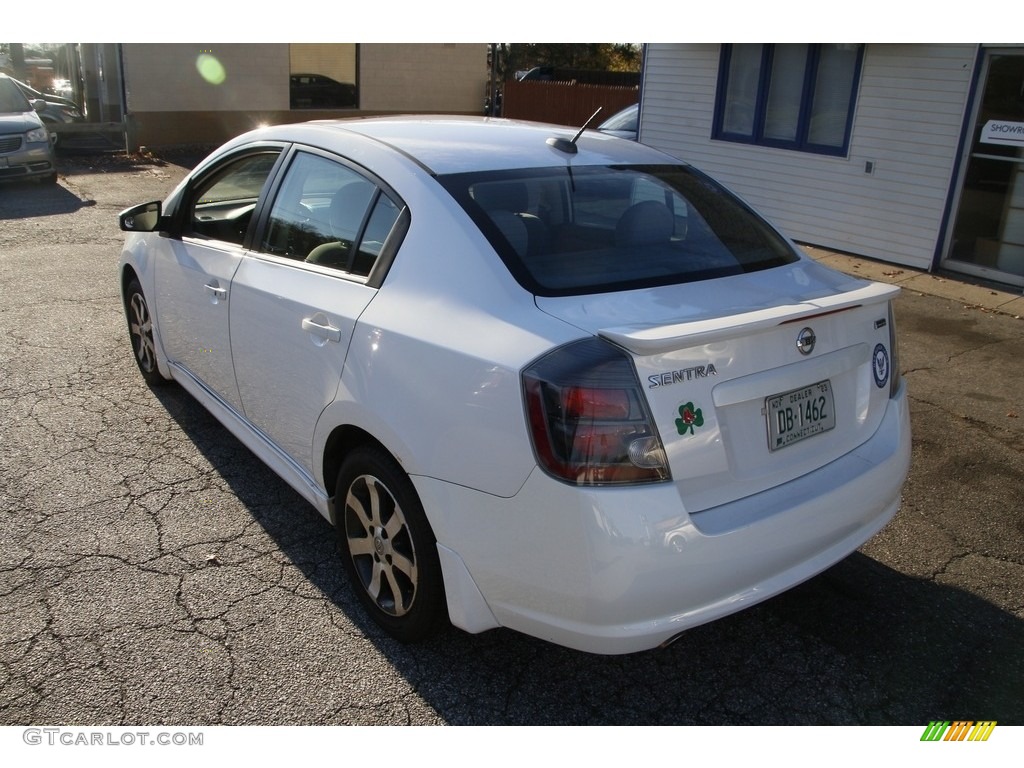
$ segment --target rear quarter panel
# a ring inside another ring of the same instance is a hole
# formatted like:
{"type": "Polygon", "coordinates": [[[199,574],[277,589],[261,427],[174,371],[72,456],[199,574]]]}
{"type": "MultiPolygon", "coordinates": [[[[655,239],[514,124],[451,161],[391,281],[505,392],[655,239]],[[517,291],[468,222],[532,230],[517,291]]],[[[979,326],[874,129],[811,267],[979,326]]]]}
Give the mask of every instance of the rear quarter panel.
{"type": "Polygon", "coordinates": [[[426,476],[506,497],[516,494],[535,465],[522,404],[520,371],[529,362],[552,347],[584,335],[581,331],[538,310],[531,295],[517,285],[486,239],[432,178],[424,177],[396,189],[411,208],[411,227],[384,283],[359,320],[352,339],[337,400],[324,412],[317,429],[315,451],[321,451],[331,431],[339,424],[353,424],[371,433],[386,446],[410,474],[426,476]]]}

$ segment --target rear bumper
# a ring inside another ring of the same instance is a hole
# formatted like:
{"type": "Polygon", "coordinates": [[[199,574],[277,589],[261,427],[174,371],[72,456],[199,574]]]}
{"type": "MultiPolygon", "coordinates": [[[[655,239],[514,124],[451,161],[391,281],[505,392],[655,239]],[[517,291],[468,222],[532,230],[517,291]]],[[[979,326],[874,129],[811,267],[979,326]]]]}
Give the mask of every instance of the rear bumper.
{"type": "Polygon", "coordinates": [[[856,450],[805,476],[749,497],[692,515],[687,514],[675,485],[665,484],[619,489],[585,489],[568,486],[535,471],[515,498],[500,499],[434,480],[415,479],[440,544],[458,557],[477,590],[455,589],[454,595],[475,594],[487,605],[450,605],[453,622],[472,630],[487,626],[487,620],[566,646],[595,653],[620,654],[655,648],[687,629],[746,608],[807,580],[852,553],[886,524],[896,512],[911,458],[909,410],[905,384],[891,401],[876,435],[856,450]]]}

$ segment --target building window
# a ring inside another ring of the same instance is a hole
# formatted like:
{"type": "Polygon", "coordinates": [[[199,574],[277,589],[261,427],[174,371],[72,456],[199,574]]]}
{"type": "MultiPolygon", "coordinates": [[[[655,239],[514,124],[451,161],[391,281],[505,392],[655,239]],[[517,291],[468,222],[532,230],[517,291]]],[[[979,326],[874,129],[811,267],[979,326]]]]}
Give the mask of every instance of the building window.
{"type": "Polygon", "coordinates": [[[358,48],[356,44],[327,43],[323,44],[290,44],[290,109],[302,109],[331,110],[357,108],[359,104],[358,83],[358,48]]]}
{"type": "Polygon", "coordinates": [[[802,151],[842,156],[847,153],[864,46],[860,44],[734,44],[722,46],[719,80],[712,138],[802,151]]]}

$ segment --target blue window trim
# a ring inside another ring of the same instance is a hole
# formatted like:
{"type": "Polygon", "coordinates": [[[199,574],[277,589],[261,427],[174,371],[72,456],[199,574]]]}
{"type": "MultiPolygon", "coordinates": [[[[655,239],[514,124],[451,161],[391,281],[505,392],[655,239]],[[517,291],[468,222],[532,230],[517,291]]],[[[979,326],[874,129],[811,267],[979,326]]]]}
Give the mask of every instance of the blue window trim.
{"type": "Polygon", "coordinates": [[[764,44],[762,48],[759,78],[752,134],[748,135],[726,132],[723,128],[729,73],[733,44],[723,44],[721,48],[712,135],[712,139],[826,155],[844,157],[848,155],[851,136],[854,111],[862,68],[865,45],[861,44],[858,49],[847,109],[847,116],[842,146],[815,144],[807,140],[811,117],[814,88],[822,48],[821,44],[809,44],[798,121],[796,140],[790,141],[768,138],[763,135],[765,120],[767,99],[776,44],[764,44]]]}

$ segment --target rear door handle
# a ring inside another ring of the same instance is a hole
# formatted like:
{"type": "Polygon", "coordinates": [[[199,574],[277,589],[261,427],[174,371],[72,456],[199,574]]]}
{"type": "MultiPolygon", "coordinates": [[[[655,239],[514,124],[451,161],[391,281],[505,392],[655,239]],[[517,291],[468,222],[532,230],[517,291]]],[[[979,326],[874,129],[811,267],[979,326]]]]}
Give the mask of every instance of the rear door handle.
{"type": "Polygon", "coordinates": [[[211,294],[215,301],[226,300],[227,294],[227,289],[219,287],[219,286],[216,282],[212,284],[205,284],[204,288],[207,293],[211,294]]]}
{"type": "Polygon", "coordinates": [[[335,327],[328,322],[325,324],[320,324],[314,321],[310,318],[304,318],[301,325],[302,330],[327,341],[340,342],[341,338],[341,329],[335,327]]]}

